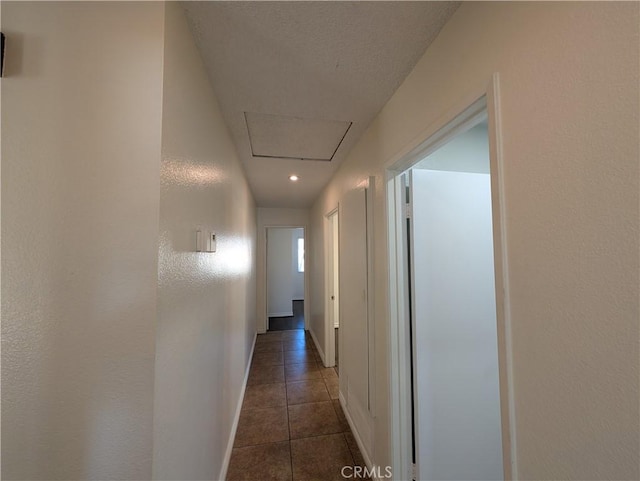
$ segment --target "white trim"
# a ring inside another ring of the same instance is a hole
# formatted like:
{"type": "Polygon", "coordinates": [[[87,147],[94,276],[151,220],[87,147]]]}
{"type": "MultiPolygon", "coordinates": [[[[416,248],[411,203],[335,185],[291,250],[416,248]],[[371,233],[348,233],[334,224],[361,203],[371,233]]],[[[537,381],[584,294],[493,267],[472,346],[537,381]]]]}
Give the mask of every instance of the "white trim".
{"type": "Polygon", "coordinates": [[[356,430],[355,424],[349,411],[346,407],[347,403],[342,392],[339,392],[339,399],[343,412],[348,423],[350,427],[352,433],[356,441],[366,465],[369,470],[371,470],[373,466],[373,463],[357,429],[356,430]]]}
{"type": "Polygon", "coordinates": [[[245,374],[232,426],[222,466],[220,471],[220,475],[218,479],[222,480],[226,479],[228,469],[239,421],[245,393],[251,366],[257,338],[257,333],[254,333],[254,337],[250,354],[245,372],[245,374]]]}
{"type": "Polygon", "coordinates": [[[404,204],[404,194],[400,175],[422,158],[437,149],[457,134],[466,130],[484,116],[488,117],[491,168],[496,278],[496,293],[503,449],[504,480],[516,479],[517,474],[515,446],[515,414],[512,365],[511,320],[509,307],[506,220],[499,94],[499,75],[494,73],[489,84],[472,93],[426,128],[398,153],[385,163],[387,182],[386,186],[389,254],[389,320],[390,424],[392,459],[394,470],[394,479],[406,479],[411,473],[411,428],[408,365],[407,297],[405,276],[406,248],[404,218],[402,211],[404,204]]]}
{"type": "Polygon", "coordinates": [[[491,186],[492,195],[495,255],[496,291],[496,299],[498,330],[498,345],[502,426],[504,475],[507,480],[517,479],[515,400],[513,374],[513,357],[511,329],[511,319],[508,272],[507,226],[506,201],[504,179],[504,164],[502,144],[499,87],[499,75],[495,73],[486,93],[487,104],[490,158],[490,171],[497,174],[490,179],[496,184],[491,186]]]}
{"type": "Polygon", "coordinates": [[[410,479],[412,469],[411,452],[411,431],[410,396],[401,394],[410,392],[410,381],[409,370],[404,367],[408,365],[410,352],[407,348],[409,336],[407,319],[408,315],[408,294],[402,282],[397,282],[404,274],[403,266],[407,263],[406,250],[402,245],[406,240],[403,229],[396,228],[404,220],[402,199],[404,196],[402,179],[388,170],[387,191],[389,230],[388,228],[389,256],[389,314],[390,386],[391,390],[389,402],[390,408],[391,458],[394,469],[394,479],[410,479]]]}
{"type": "Polygon", "coordinates": [[[268,313],[268,316],[269,318],[274,317],[291,317],[293,316],[293,312],[291,311],[284,311],[282,312],[268,313]]]}
{"type": "MultiPolygon", "coordinates": [[[[481,112],[484,108],[474,105],[489,93],[487,85],[482,86],[473,91],[466,96],[456,105],[443,114],[419,133],[397,153],[389,158],[384,164],[384,169],[397,174],[403,172],[409,168],[417,159],[412,154],[421,149],[428,139],[432,138],[441,130],[455,127],[455,122],[456,118],[464,114],[471,115],[481,112]],[[413,156],[413,162],[410,160],[413,156]]],[[[440,136],[440,143],[430,151],[436,150],[442,143],[442,136],[440,136]]],[[[465,121],[462,125],[466,127],[469,123],[465,121]]],[[[422,155],[430,152],[421,150],[422,155]]]]}
{"type": "Polygon", "coordinates": [[[320,356],[323,362],[324,365],[325,363],[325,354],[319,342],[318,341],[316,336],[313,330],[309,330],[309,331],[320,356]]]}

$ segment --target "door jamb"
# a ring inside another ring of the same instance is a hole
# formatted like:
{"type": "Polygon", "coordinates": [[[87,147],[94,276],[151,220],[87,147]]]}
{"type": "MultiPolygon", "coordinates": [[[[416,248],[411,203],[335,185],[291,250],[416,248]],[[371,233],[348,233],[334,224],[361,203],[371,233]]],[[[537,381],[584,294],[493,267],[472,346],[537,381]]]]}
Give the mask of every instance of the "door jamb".
{"type": "Polygon", "coordinates": [[[407,273],[405,267],[407,260],[406,244],[404,244],[405,194],[401,188],[401,174],[421,159],[436,150],[458,133],[464,131],[486,113],[488,120],[492,201],[493,209],[495,279],[501,413],[504,480],[516,479],[517,467],[516,463],[515,412],[513,386],[511,331],[507,253],[505,197],[500,114],[499,87],[499,78],[496,72],[488,85],[475,92],[432,124],[398,154],[386,163],[386,189],[388,220],[387,230],[389,251],[389,305],[390,413],[392,458],[395,479],[411,479],[413,469],[411,458],[411,436],[409,347],[407,273]]]}
{"type": "MultiPolygon", "coordinates": [[[[324,318],[325,334],[324,338],[325,340],[324,352],[325,356],[325,367],[331,367],[335,366],[335,332],[334,323],[330,323],[329,311],[334,308],[329,297],[329,287],[331,284],[329,264],[334,264],[333,253],[329,252],[329,246],[331,246],[335,253],[337,249],[334,242],[335,236],[333,230],[334,230],[332,217],[339,214],[339,205],[324,215],[323,223],[323,230],[325,251],[324,254],[324,299],[325,314],[324,318]]],[[[339,293],[338,293],[333,302],[339,302],[339,293]]],[[[334,278],[339,274],[334,272],[334,278]]],[[[334,295],[336,292],[336,287],[334,286],[334,295]]]]}

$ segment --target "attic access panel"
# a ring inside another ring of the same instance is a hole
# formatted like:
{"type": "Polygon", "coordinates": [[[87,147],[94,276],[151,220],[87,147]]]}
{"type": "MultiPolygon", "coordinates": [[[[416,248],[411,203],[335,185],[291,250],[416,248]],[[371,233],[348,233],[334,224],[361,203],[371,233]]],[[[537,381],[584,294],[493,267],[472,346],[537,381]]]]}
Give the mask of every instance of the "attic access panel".
{"type": "Polygon", "coordinates": [[[326,161],[331,161],[346,135],[353,122],[345,121],[333,121],[248,112],[244,112],[253,157],[262,158],[275,158],[326,161]]]}

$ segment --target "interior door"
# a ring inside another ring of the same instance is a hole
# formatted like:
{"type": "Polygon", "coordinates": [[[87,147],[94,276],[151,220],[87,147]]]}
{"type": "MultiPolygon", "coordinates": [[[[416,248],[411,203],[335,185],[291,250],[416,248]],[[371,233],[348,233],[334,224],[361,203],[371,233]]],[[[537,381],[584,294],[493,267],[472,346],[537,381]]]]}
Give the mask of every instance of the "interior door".
{"type": "Polygon", "coordinates": [[[339,231],[339,241],[340,261],[339,265],[340,339],[341,348],[340,359],[340,389],[350,415],[364,444],[370,443],[369,400],[369,337],[368,304],[367,227],[366,188],[356,188],[345,194],[340,204],[339,231]]]}

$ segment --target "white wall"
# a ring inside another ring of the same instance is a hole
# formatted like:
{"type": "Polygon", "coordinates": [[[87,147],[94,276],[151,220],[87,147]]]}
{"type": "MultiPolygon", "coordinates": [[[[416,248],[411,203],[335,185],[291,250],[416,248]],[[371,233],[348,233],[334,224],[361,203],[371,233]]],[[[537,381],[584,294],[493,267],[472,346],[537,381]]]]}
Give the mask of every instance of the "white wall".
{"type": "Polygon", "coordinates": [[[503,479],[496,312],[490,175],[485,174],[412,169],[412,241],[414,320],[414,337],[416,393],[418,479],[433,480],[496,480],[503,479]]]}
{"type": "MultiPolygon", "coordinates": [[[[266,257],[266,227],[297,227],[308,228],[309,214],[308,209],[263,208],[258,207],[257,212],[257,264],[256,268],[257,282],[257,299],[256,303],[257,321],[257,329],[260,334],[266,332],[268,319],[267,312],[267,280],[266,257]]],[[[305,323],[307,323],[309,318],[309,294],[308,269],[305,269],[305,300],[305,323]]],[[[309,236],[306,236],[305,246],[308,253],[311,248],[309,244],[309,236]]],[[[308,259],[304,260],[308,263],[308,259]]]]}
{"type": "Polygon", "coordinates": [[[231,139],[179,4],[169,3],[166,11],[162,155],[160,199],[159,289],[155,397],[153,479],[221,479],[225,454],[231,446],[232,424],[238,408],[246,369],[255,332],[255,207],[231,139]],[[215,231],[217,238],[217,253],[196,253],[194,233],[198,227],[205,231],[215,231]]]}
{"type": "Polygon", "coordinates": [[[164,5],[157,3],[2,2],[2,30],[7,36],[6,77],[2,79],[2,473],[3,479],[151,479],[153,387],[157,276],[157,247],[161,129],[164,5]]]}
{"type": "MultiPolygon", "coordinates": [[[[506,225],[513,351],[517,479],[638,479],[639,421],[638,404],[638,300],[639,174],[638,83],[639,5],[635,3],[610,3],[466,2],[460,7],[351,152],[313,207],[310,219],[314,244],[312,298],[323,299],[322,217],[333,209],[343,194],[374,174],[377,185],[385,185],[385,165],[424,139],[424,131],[441,123],[442,116],[465,98],[487,86],[492,74],[499,71],[506,206],[506,225]]],[[[374,255],[376,346],[376,405],[374,462],[383,466],[390,462],[388,343],[388,259],[384,189],[377,189],[373,207],[376,220],[374,255]]],[[[316,302],[312,318],[323,318],[324,303],[316,302]]]]}
{"type": "Polygon", "coordinates": [[[293,266],[293,261],[292,257],[293,249],[293,229],[271,228],[267,230],[267,279],[268,301],[268,317],[283,317],[292,315],[292,304],[294,287],[293,266]]]}

